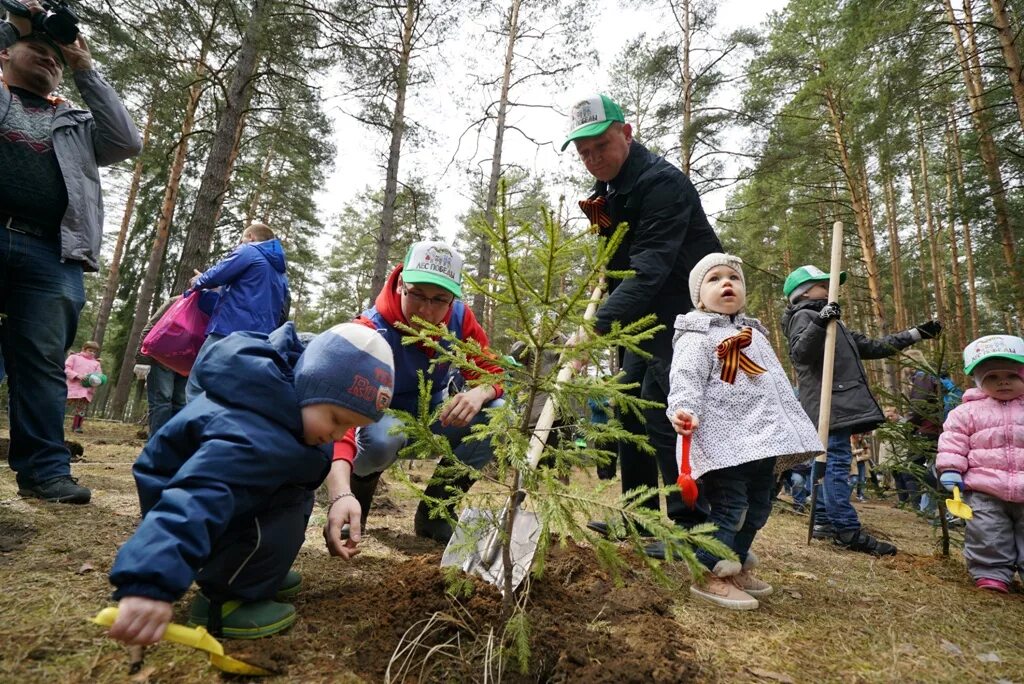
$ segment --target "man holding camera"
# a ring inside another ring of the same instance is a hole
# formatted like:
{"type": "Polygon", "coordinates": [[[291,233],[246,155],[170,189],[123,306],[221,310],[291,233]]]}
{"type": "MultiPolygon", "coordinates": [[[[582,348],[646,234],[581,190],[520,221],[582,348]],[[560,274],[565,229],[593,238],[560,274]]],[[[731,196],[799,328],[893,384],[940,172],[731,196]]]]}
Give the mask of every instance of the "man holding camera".
{"type": "MultiPolygon", "coordinates": [[[[5,316],[0,332],[0,348],[8,375],[10,432],[8,462],[16,474],[19,494],[54,502],[86,504],[92,493],[70,477],[70,455],[64,444],[64,408],[67,393],[63,368],[65,350],[73,344],[84,299],[83,271],[97,271],[103,224],[103,208],[98,165],[110,165],[138,154],[142,147],[138,131],[116,93],[94,69],[89,49],[81,35],[68,44],[59,44],[41,22],[11,13],[6,22],[0,22],[0,67],[4,79],[0,91],[0,313],[5,316]],[[62,82],[64,66],[71,68],[77,89],[89,109],[77,109],[52,93],[62,82]]],[[[23,5],[30,15],[48,15],[38,2],[31,0],[23,5]]]]}

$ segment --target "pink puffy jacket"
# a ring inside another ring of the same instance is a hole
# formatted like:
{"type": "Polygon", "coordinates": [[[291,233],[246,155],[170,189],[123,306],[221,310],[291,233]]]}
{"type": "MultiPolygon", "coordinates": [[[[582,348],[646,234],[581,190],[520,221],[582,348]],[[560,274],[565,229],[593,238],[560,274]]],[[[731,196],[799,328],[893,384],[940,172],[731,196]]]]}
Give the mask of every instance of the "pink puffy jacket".
{"type": "Polygon", "coordinates": [[[947,417],[939,440],[936,467],[937,472],[955,471],[962,474],[966,489],[987,493],[1007,502],[1024,503],[1024,397],[1005,402],[988,397],[979,389],[971,388],[964,394],[963,404],[952,411],[947,417]]]}
{"type": "Polygon", "coordinates": [[[91,403],[95,392],[95,387],[86,387],[82,385],[82,378],[89,374],[102,372],[100,361],[96,358],[90,358],[78,351],[68,356],[65,363],[65,373],[67,381],[68,399],[85,399],[91,403]]]}

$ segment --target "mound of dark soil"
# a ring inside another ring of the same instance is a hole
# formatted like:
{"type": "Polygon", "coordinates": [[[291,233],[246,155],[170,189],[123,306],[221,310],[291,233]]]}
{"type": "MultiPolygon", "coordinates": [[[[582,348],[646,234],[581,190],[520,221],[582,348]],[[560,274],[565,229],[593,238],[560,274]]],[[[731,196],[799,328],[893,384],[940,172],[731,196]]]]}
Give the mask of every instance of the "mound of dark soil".
{"type": "MultiPolygon", "coordinates": [[[[534,580],[526,610],[530,625],[530,671],[520,674],[514,661],[506,664],[502,679],[513,682],[682,682],[698,677],[693,654],[671,612],[673,597],[638,566],[626,571],[623,586],[616,586],[611,577],[599,567],[591,550],[572,543],[550,551],[543,577],[534,580]]],[[[344,585],[343,596],[324,595],[312,605],[302,606],[302,612],[313,624],[339,616],[359,616],[350,638],[353,660],[345,663],[369,681],[382,681],[391,657],[406,631],[418,635],[433,614],[446,616],[434,622],[413,656],[413,662],[424,659],[430,648],[444,644],[449,654],[455,649],[471,658],[431,658],[429,668],[409,670],[424,681],[478,681],[483,679],[482,644],[490,627],[500,636],[501,594],[491,585],[478,581],[470,598],[457,601],[448,595],[438,554],[419,556],[344,585]]]]}

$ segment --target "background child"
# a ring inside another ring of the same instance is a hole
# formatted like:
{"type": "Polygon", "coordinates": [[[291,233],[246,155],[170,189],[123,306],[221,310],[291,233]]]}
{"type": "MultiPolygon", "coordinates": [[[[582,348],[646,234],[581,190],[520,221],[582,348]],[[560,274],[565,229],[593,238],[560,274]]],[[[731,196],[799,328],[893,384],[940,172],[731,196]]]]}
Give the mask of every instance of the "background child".
{"type": "MultiPolygon", "coordinates": [[[[94,383],[93,380],[102,375],[101,363],[99,359],[100,347],[95,341],[88,341],[83,344],[82,350],[77,353],[70,354],[65,361],[65,371],[67,386],[67,395],[68,407],[73,414],[72,431],[81,434],[87,407],[94,397],[95,389],[101,382],[94,383]]],[[[101,377],[105,382],[105,376],[101,377]]]]}
{"type": "Polygon", "coordinates": [[[969,389],[963,396],[963,403],[949,414],[939,439],[937,465],[941,484],[951,492],[954,486],[968,490],[964,497],[973,510],[973,517],[967,521],[964,552],[970,574],[978,588],[1007,594],[1015,571],[1024,573],[1024,341],[1019,336],[991,335],[974,340],[964,349],[965,374],[973,377],[977,388],[969,389]]]}
{"type": "MultiPolygon", "coordinates": [[[[820,406],[825,334],[829,320],[836,320],[838,329],[835,352],[828,450],[823,486],[816,498],[814,537],[831,538],[837,546],[878,556],[896,554],[895,545],[880,540],[863,530],[857,513],[850,501],[851,492],[849,473],[852,457],[850,439],[853,434],[869,432],[885,422],[882,411],[872,395],[861,359],[876,359],[889,357],[920,340],[933,338],[940,334],[942,327],[938,321],[929,321],[909,330],[875,340],[850,330],[839,321],[841,310],[837,302],[827,302],[829,274],[812,265],[805,265],[792,272],[784,282],[783,293],[791,301],[783,316],[782,327],[787,336],[790,356],[798,377],[800,403],[816,426],[820,406]]],[[[842,272],[840,282],[845,282],[846,274],[842,272]]]]}
{"type": "Polygon", "coordinates": [[[807,459],[823,451],[815,430],[801,408],[760,322],[742,315],[746,296],[740,258],[715,252],[701,259],[689,276],[691,299],[698,309],[677,317],[667,410],[676,432],[694,434],[691,456],[692,475],[711,509],[709,520],[718,527],[714,536],[735,552],[740,562],[721,559],[702,549],[696,555],[711,573],[690,588],[695,596],[724,607],[741,610],[758,608],[757,597],[770,594],[773,587],[751,575],[757,559],[749,549],[757,532],[766,524],[771,508],[776,456],[797,455],[807,459]]]}
{"type": "Polygon", "coordinates": [[[863,434],[854,436],[851,442],[852,452],[855,462],[851,467],[850,476],[851,482],[851,486],[855,486],[857,500],[861,502],[865,501],[864,490],[868,469],[870,467],[871,453],[870,447],[865,436],[863,434]]]}
{"type": "MultiPolygon", "coordinates": [[[[133,468],[144,518],[134,535],[121,547],[110,575],[120,612],[109,636],[129,643],[146,645],[160,639],[172,615],[172,605],[195,580],[201,589],[193,604],[189,621],[229,638],[258,638],[286,629],[296,619],[294,606],[273,599],[297,591],[302,578],[289,570],[303,542],[314,493],[331,468],[330,445],[350,428],[381,419],[393,392],[393,359],[389,346],[377,332],[355,324],[340,324],[314,338],[304,349],[290,322],[271,333],[234,333],[210,348],[192,371],[202,392],[150,439],[133,468]]],[[[350,558],[358,552],[360,508],[349,487],[330,501],[353,526],[349,541],[327,540],[331,554],[350,558]]]]}

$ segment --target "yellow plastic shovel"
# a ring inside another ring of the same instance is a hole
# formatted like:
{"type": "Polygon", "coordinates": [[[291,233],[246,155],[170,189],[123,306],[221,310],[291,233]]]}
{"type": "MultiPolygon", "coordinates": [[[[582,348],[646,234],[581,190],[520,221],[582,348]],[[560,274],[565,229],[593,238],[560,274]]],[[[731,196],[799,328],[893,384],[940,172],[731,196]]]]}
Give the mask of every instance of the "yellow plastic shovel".
{"type": "MultiPolygon", "coordinates": [[[[167,627],[162,639],[210,653],[210,664],[218,670],[229,673],[256,676],[266,676],[276,674],[266,669],[249,664],[226,655],[220,642],[212,636],[202,627],[191,628],[171,622],[167,627]]],[[[118,608],[108,607],[100,611],[91,621],[99,625],[107,627],[112,626],[118,616],[118,608]]]]}
{"type": "Polygon", "coordinates": [[[973,516],[973,512],[970,506],[962,501],[959,487],[953,486],[953,498],[945,501],[948,512],[955,516],[965,520],[970,520],[973,516]]]}

